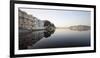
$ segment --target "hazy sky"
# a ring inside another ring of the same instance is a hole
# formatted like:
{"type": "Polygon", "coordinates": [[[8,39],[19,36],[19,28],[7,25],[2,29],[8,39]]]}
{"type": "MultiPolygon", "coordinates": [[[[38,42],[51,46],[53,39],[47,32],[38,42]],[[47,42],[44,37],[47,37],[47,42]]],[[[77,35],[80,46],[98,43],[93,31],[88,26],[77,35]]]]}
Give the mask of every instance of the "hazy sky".
{"type": "Polygon", "coordinates": [[[91,15],[90,11],[81,11],[77,10],[79,11],[73,10],[58,10],[44,9],[30,9],[24,8],[20,8],[20,10],[25,11],[25,12],[34,16],[41,20],[48,20],[53,23],[55,23],[53,24],[57,27],[65,27],[73,25],[90,25],[91,16],[89,15],[91,15]]]}

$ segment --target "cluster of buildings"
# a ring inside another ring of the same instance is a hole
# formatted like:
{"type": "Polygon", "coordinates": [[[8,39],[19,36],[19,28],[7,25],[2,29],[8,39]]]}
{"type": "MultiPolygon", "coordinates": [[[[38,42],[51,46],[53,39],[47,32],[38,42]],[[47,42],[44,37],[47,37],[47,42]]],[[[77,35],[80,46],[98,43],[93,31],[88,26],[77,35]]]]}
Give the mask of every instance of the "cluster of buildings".
{"type": "Polygon", "coordinates": [[[21,11],[19,8],[18,12],[19,20],[19,28],[22,29],[32,30],[41,29],[45,29],[44,25],[44,21],[40,20],[37,18],[33,16],[26,13],[27,12],[21,11]]]}
{"type": "Polygon", "coordinates": [[[19,9],[18,12],[18,18],[19,24],[18,22],[19,26],[19,49],[26,49],[30,48],[28,49],[35,48],[34,45],[35,43],[44,37],[47,37],[52,36],[50,35],[54,33],[54,30],[51,29],[54,29],[54,24],[46,20],[41,20],[37,18],[34,16],[30,15],[23,11],[19,9]],[[32,33],[26,31],[31,30],[39,30],[40,29],[44,29],[46,30],[41,30],[37,32],[37,31],[32,32],[32,33]],[[25,31],[27,32],[24,32],[25,31]]]}

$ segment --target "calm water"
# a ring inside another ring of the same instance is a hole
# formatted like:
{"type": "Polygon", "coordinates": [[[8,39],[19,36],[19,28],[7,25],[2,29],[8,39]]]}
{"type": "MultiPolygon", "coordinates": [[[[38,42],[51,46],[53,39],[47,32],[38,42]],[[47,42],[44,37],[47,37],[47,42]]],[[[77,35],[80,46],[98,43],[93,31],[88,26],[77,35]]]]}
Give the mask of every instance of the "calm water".
{"type": "Polygon", "coordinates": [[[45,31],[47,30],[35,31],[31,32],[22,34],[20,34],[19,39],[19,49],[33,49],[48,48],[53,48],[68,47],[77,47],[90,46],[90,30],[86,31],[78,31],[66,29],[57,29],[51,32],[45,31]]]}

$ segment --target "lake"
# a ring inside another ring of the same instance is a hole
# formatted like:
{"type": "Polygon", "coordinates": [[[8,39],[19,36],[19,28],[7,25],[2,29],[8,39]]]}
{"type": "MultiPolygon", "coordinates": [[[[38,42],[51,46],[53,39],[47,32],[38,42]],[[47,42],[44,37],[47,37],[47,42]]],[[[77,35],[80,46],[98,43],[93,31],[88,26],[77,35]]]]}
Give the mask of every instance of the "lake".
{"type": "Polygon", "coordinates": [[[19,37],[19,49],[23,50],[24,49],[36,49],[51,48],[58,48],[67,47],[65,48],[70,47],[79,47],[90,46],[90,36],[91,38],[90,33],[91,35],[90,30],[85,31],[87,30],[83,31],[74,30],[66,29],[56,29],[52,31],[50,31],[42,30],[30,32],[29,33],[21,34],[19,37]]]}

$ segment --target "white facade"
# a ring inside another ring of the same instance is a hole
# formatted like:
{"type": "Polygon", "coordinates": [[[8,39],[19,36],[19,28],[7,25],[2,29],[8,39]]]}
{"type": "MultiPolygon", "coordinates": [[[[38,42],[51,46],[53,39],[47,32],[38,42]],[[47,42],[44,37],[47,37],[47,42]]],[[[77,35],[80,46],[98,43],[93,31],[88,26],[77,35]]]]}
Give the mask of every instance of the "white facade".
{"type": "Polygon", "coordinates": [[[40,29],[44,29],[44,21],[41,20],[31,15],[27,14],[27,13],[20,10],[19,11],[19,27],[23,29],[33,30],[40,29]]]}

